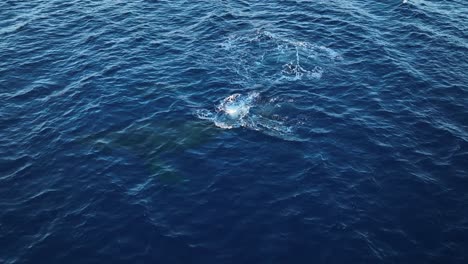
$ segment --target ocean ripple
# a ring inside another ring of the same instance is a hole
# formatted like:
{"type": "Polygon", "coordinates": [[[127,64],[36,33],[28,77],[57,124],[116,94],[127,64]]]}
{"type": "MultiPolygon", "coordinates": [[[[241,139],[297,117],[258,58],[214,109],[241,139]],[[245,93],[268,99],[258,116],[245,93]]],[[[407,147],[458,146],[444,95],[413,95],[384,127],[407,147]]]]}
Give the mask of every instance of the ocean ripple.
{"type": "Polygon", "coordinates": [[[5,0],[0,2],[0,263],[307,263],[466,263],[468,243],[468,165],[468,86],[468,15],[466,1],[386,1],[334,0],[240,1],[184,0],[79,1],[45,0],[26,1],[5,0]]]}

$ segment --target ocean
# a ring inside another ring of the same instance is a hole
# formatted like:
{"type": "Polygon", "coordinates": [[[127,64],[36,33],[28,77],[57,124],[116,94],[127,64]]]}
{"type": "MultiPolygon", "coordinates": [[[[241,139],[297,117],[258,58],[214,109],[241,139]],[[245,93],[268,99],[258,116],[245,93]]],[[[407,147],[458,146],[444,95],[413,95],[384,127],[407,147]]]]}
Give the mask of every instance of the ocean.
{"type": "Polygon", "coordinates": [[[42,0],[4,0],[0,2],[0,264],[33,263],[205,263],[468,263],[468,3],[461,0],[364,1],[360,0],[283,0],[261,1],[239,0],[113,0],[85,1],[42,0]]]}

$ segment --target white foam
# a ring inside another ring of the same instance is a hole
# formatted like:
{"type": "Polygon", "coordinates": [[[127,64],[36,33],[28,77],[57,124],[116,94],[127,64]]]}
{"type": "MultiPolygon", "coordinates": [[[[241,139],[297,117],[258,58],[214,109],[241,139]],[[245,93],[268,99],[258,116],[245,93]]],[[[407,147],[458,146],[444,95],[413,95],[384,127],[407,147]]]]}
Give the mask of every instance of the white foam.
{"type": "Polygon", "coordinates": [[[229,53],[225,54],[233,61],[231,65],[234,71],[243,79],[256,83],[271,80],[287,80],[292,81],[297,80],[320,79],[325,72],[325,68],[328,63],[335,61],[342,60],[340,54],[331,48],[314,44],[306,41],[299,41],[283,37],[268,31],[262,30],[257,30],[253,33],[244,35],[231,35],[220,45],[229,53]]]}
{"type": "Polygon", "coordinates": [[[222,113],[226,114],[228,118],[235,119],[241,119],[247,115],[249,111],[252,106],[254,100],[258,97],[258,93],[251,93],[246,96],[239,94],[234,94],[229,96],[222,100],[220,104],[217,107],[218,113],[222,113]]]}
{"type": "Polygon", "coordinates": [[[275,98],[268,100],[260,100],[260,95],[256,92],[252,92],[247,94],[241,94],[237,93],[220,100],[219,104],[215,107],[214,111],[203,109],[197,110],[195,113],[198,118],[211,121],[218,127],[224,129],[230,129],[243,127],[261,132],[265,134],[291,140],[298,140],[294,138],[294,127],[290,125],[286,125],[283,120],[287,119],[276,114],[270,110],[278,107],[277,98],[275,98]],[[255,111],[251,112],[253,108],[255,111]],[[268,116],[264,114],[269,113],[268,116]]]}

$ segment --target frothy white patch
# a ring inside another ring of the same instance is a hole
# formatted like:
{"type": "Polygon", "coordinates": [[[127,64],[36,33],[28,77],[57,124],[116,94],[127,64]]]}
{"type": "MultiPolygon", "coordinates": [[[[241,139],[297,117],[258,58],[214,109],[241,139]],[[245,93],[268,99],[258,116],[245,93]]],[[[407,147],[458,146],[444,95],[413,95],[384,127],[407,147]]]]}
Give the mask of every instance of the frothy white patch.
{"type": "Polygon", "coordinates": [[[254,100],[258,97],[258,93],[254,92],[244,96],[240,94],[234,94],[227,97],[221,101],[217,107],[218,113],[222,113],[226,114],[228,118],[235,119],[241,119],[245,117],[248,113],[253,104],[254,100]]]}
{"type": "Polygon", "coordinates": [[[214,110],[212,111],[205,109],[197,110],[195,113],[198,118],[212,121],[217,127],[225,129],[230,129],[242,127],[258,131],[268,135],[274,136],[290,140],[294,140],[294,127],[285,124],[284,120],[288,119],[277,115],[271,110],[279,106],[276,104],[277,98],[273,98],[269,100],[263,100],[262,104],[259,93],[255,92],[252,92],[247,94],[233,94],[221,100],[214,110]],[[269,113],[268,116],[264,114],[269,113]]]}

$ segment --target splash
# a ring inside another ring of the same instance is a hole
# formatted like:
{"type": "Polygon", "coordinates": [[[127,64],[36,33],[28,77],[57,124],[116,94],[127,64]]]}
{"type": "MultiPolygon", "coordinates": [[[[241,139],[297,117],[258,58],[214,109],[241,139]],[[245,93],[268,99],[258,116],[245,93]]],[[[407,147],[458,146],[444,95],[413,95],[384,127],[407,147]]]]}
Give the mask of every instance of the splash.
{"type": "Polygon", "coordinates": [[[282,107],[276,98],[267,100],[262,98],[258,92],[252,92],[247,94],[240,94],[238,93],[230,95],[220,101],[214,108],[214,110],[200,109],[195,112],[196,116],[201,119],[212,121],[217,127],[225,129],[232,129],[241,127],[261,132],[268,135],[277,137],[288,140],[298,140],[295,136],[294,123],[288,122],[288,118],[275,113],[275,109],[282,107]]]}
{"type": "Polygon", "coordinates": [[[202,119],[212,120],[215,124],[215,125],[221,128],[230,129],[240,127],[248,127],[249,125],[251,116],[249,115],[251,107],[254,107],[255,103],[259,96],[258,92],[253,92],[246,95],[239,94],[237,93],[229,96],[220,101],[220,102],[216,107],[214,112],[204,109],[197,111],[197,116],[202,119]]]}

